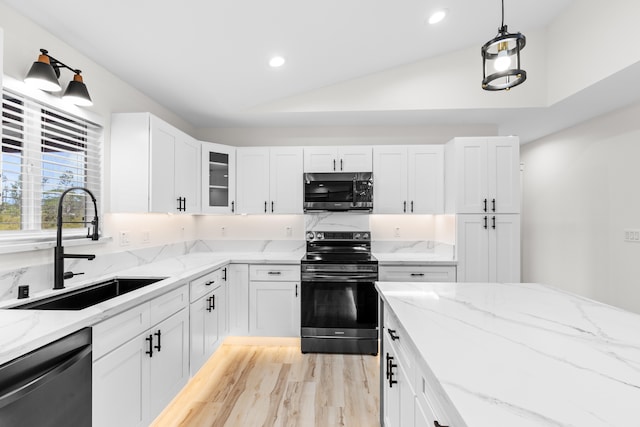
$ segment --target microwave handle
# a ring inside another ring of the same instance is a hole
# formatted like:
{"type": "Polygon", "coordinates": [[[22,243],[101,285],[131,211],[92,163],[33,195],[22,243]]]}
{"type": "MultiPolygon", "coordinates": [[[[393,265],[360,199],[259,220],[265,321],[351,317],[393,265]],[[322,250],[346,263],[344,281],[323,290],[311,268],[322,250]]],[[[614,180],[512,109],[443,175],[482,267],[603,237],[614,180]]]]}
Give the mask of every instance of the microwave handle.
{"type": "Polygon", "coordinates": [[[356,179],[354,176],[353,181],[353,190],[352,195],[353,193],[353,199],[352,201],[355,206],[356,202],[356,194],[357,188],[356,179]]]}

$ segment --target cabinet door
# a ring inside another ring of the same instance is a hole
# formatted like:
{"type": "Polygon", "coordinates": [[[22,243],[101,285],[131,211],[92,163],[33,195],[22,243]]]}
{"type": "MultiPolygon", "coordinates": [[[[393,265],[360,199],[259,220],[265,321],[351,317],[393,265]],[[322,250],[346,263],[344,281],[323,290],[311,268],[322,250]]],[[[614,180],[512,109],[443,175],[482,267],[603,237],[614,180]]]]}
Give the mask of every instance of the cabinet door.
{"type": "Polygon", "coordinates": [[[177,212],[178,205],[176,200],[175,191],[175,176],[174,163],[175,149],[178,131],[168,124],[152,116],[151,115],[150,128],[150,136],[151,140],[150,155],[150,190],[149,211],[162,213],[173,212],[177,212]]]}
{"type": "Polygon", "coordinates": [[[185,134],[181,134],[179,140],[177,140],[175,148],[175,198],[184,198],[184,209],[183,213],[196,213],[200,212],[200,205],[199,200],[200,192],[199,188],[200,182],[200,145],[193,139],[185,134]]]}
{"type": "Polygon", "coordinates": [[[154,353],[150,360],[150,415],[149,422],[155,418],[179,392],[187,382],[189,378],[189,319],[188,310],[185,308],[157,325],[151,329],[154,340],[154,353]]]}
{"type": "Polygon", "coordinates": [[[238,203],[237,210],[240,213],[267,213],[269,209],[269,148],[239,148],[237,151],[237,161],[238,165],[237,174],[237,187],[238,195],[237,199],[238,203]]]}
{"type": "Polygon", "coordinates": [[[488,239],[489,233],[488,229],[490,220],[489,215],[457,215],[456,219],[457,223],[456,229],[457,235],[457,256],[458,260],[457,271],[457,278],[458,282],[489,282],[489,244],[488,239]]]}
{"type": "Polygon", "coordinates": [[[456,208],[458,213],[484,213],[485,201],[489,202],[487,194],[487,146],[485,138],[460,138],[460,140],[456,140],[456,181],[457,185],[456,194],[456,208]]]}
{"type": "Polygon", "coordinates": [[[219,144],[203,142],[201,155],[202,159],[202,211],[210,213],[234,213],[235,209],[235,199],[236,195],[235,186],[236,179],[235,166],[235,148],[219,144]]]}
{"type": "Polygon", "coordinates": [[[412,387],[410,378],[398,358],[393,346],[385,334],[384,340],[385,340],[384,346],[385,352],[383,361],[386,365],[385,371],[385,377],[380,379],[383,383],[383,391],[384,395],[383,400],[383,416],[386,427],[414,427],[414,413],[415,395],[412,387]]]}
{"type": "Polygon", "coordinates": [[[336,147],[309,147],[303,149],[304,157],[304,172],[333,172],[339,170],[337,151],[336,147]]]}
{"type": "Polygon", "coordinates": [[[272,281],[268,282],[250,282],[250,324],[249,331],[250,335],[256,336],[298,337],[300,333],[300,313],[299,290],[299,282],[283,282],[272,281]]]}
{"type": "Polygon", "coordinates": [[[269,212],[273,213],[292,214],[303,214],[303,153],[302,148],[295,147],[293,148],[271,148],[269,165],[270,173],[270,201],[269,212]]]}
{"type": "Polygon", "coordinates": [[[372,153],[372,147],[368,146],[346,146],[338,148],[338,160],[336,163],[336,170],[344,172],[373,172],[372,153]]]}
{"type": "Polygon", "coordinates": [[[488,249],[490,255],[489,266],[489,281],[503,283],[520,283],[520,216],[516,214],[513,215],[494,215],[490,216],[489,244],[488,249]]]}
{"type": "Polygon", "coordinates": [[[403,213],[407,211],[407,158],[407,152],[406,148],[400,147],[374,147],[373,151],[374,171],[374,212],[379,213],[393,214],[396,213],[403,213]]]}
{"type": "Polygon", "coordinates": [[[149,422],[149,367],[150,359],[146,353],[149,345],[145,339],[148,335],[140,335],[93,363],[92,378],[92,412],[93,426],[97,427],[128,426],[147,426],[149,422]]]}
{"type": "Polygon", "coordinates": [[[499,137],[488,139],[488,197],[490,200],[490,208],[492,212],[501,213],[520,213],[520,177],[519,142],[517,137],[499,137]]]}
{"type": "Polygon", "coordinates": [[[412,213],[427,214],[436,214],[444,212],[444,146],[433,145],[431,146],[423,146],[409,147],[407,152],[408,166],[408,212],[412,213]]]}
{"type": "Polygon", "coordinates": [[[191,343],[190,348],[191,373],[195,374],[206,361],[209,357],[218,342],[218,313],[213,307],[212,300],[213,292],[202,297],[197,301],[191,304],[190,309],[190,339],[191,343]]]}
{"type": "Polygon", "coordinates": [[[229,279],[227,284],[228,298],[229,303],[228,307],[229,319],[229,334],[234,335],[244,336],[248,335],[249,329],[249,268],[247,264],[232,264],[229,269],[228,274],[229,279]]]}

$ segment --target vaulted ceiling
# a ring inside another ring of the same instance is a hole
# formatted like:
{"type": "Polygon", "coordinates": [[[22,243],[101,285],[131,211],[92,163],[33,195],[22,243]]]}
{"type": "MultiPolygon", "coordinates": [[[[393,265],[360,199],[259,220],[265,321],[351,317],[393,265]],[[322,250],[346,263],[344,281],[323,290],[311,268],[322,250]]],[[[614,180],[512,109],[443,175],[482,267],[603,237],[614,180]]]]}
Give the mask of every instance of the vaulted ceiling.
{"type": "MultiPolygon", "coordinates": [[[[598,15],[613,21],[639,11],[634,2],[615,0],[608,4],[613,8],[622,5],[631,10],[601,11],[602,3],[592,0],[505,0],[505,21],[511,32],[519,31],[527,35],[527,46],[523,52],[523,64],[530,76],[526,83],[508,92],[490,93],[480,89],[482,69],[480,46],[495,35],[500,24],[500,2],[496,0],[325,0],[316,2],[296,0],[184,0],[180,2],[164,0],[104,0],[92,2],[77,0],[3,0],[11,6],[116,75],[170,109],[197,128],[261,126],[408,125],[494,123],[501,133],[516,133],[526,141],[640,98],[636,79],[640,53],[602,70],[574,69],[553,70],[590,51],[586,46],[562,46],[563,36],[570,40],[575,29],[588,34],[588,26],[615,27],[613,22],[598,23],[598,15]],[[444,7],[448,13],[444,21],[436,25],[427,25],[428,14],[444,7]],[[282,55],[287,61],[281,68],[270,68],[268,62],[272,55],[282,55]],[[557,78],[571,83],[569,87],[558,83],[557,78]],[[561,50],[569,51],[568,60],[561,55],[561,50]],[[627,87],[615,97],[609,93],[627,87]]],[[[617,47],[627,41],[616,38],[617,47]]]]}

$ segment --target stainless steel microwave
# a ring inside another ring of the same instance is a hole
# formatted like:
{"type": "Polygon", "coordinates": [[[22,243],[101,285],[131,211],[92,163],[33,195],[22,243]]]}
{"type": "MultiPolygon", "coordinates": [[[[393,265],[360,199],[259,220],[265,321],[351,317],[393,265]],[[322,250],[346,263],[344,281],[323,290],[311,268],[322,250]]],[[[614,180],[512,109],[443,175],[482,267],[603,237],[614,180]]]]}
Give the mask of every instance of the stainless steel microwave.
{"type": "Polygon", "coordinates": [[[328,173],[304,173],[304,202],[303,207],[305,212],[322,211],[373,211],[373,181],[371,172],[343,173],[332,172],[328,173]]]}

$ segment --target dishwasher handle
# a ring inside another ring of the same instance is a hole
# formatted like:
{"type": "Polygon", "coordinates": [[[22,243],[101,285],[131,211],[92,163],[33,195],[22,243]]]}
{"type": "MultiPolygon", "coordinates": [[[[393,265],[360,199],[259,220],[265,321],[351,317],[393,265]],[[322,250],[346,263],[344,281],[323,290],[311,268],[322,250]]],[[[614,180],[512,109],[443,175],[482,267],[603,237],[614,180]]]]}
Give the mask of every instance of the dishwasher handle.
{"type": "Polygon", "coordinates": [[[0,408],[6,406],[23,397],[49,382],[56,376],[70,368],[84,358],[91,355],[92,348],[90,344],[81,348],[64,359],[52,367],[45,369],[41,372],[32,380],[18,387],[8,391],[0,397],[0,408]]]}

